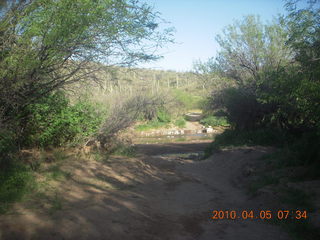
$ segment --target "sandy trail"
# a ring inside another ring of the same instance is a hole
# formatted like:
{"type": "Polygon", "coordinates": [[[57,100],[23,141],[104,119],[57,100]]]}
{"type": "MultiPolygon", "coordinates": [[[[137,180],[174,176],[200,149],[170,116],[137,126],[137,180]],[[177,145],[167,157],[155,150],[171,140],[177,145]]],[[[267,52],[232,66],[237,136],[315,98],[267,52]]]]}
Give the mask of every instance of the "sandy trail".
{"type": "Polygon", "coordinates": [[[181,153],[202,151],[208,143],[202,142],[189,144],[138,145],[139,154],[137,158],[113,158],[107,163],[101,163],[96,161],[80,160],[64,167],[74,173],[71,179],[61,184],[60,193],[63,198],[63,209],[49,215],[40,204],[36,209],[25,206],[16,207],[20,214],[5,215],[0,217],[0,239],[102,239],[171,240],[242,239],[251,240],[263,239],[267,240],[282,239],[291,239],[280,228],[259,220],[211,220],[211,210],[245,210],[260,209],[264,210],[263,203],[255,202],[247,197],[242,185],[243,171],[244,166],[253,163],[268,150],[261,148],[241,149],[224,151],[204,161],[193,160],[183,157],[165,155],[172,153],[181,153]]]}

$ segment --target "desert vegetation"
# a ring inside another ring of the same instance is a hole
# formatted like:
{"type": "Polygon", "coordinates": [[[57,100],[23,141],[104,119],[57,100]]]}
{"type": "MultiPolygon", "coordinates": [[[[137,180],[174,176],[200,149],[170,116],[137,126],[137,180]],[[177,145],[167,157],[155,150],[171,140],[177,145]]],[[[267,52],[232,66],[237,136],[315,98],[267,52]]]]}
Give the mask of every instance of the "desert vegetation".
{"type": "Polygon", "coordinates": [[[66,0],[49,2],[40,0],[32,1],[4,1],[1,7],[0,38],[1,44],[0,73],[0,145],[1,183],[0,200],[3,212],[12,203],[22,198],[24,194],[35,188],[33,172],[41,169],[41,164],[61,157],[46,158],[38,152],[50,152],[56,148],[83,149],[86,153],[93,148],[107,155],[111,153],[130,153],[130,139],[120,139],[117,134],[139,121],[138,129],[150,129],[172,124],[182,127],[186,124],[182,114],[191,109],[198,108],[203,96],[204,87],[198,75],[193,72],[181,72],[140,69],[134,67],[137,63],[154,60],[160,57],[153,53],[158,48],[173,41],[171,28],[163,28],[164,22],[156,12],[148,5],[134,1],[99,1],[95,2],[66,0]]]}
{"type": "MultiPolygon", "coordinates": [[[[205,61],[196,61],[189,72],[181,72],[138,68],[136,64],[160,59],[156,51],[165,45],[174,43],[174,31],[151,6],[138,1],[124,0],[97,1],[75,0],[18,0],[16,1],[0,1],[0,214],[8,213],[13,205],[31,195],[37,198],[46,198],[50,204],[50,213],[62,208],[58,189],[48,191],[49,186],[56,181],[68,181],[74,173],[63,168],[63,162],[72,159],[91,158],[106,165],[111,154],[129,157],[137,156],[128,131],[141,132],[165,127],[185,128],[187,123],[186,112],[200,112],[202,127],[222,129],[223,133],[217,136],[206,150],[205,157],[217,154],[224,149],[239,146],[272,146],[275,151],[264,157],[266,163],[248,187],[250,194],[255,195],[262,187],[275,186],[274,191],[280,190],[279,183],[319,180],[320,174],[320,10],[318,1],[311,1],[301,9],[298,1],[287,0],[286,5],[287,15],[275,17],[271,22],[265,23],[257,16],[252,15],[246,16],[225,27],[222,33],[216,36],[220,49],[217,56],[205,61]],[[289,177],[273,175],[273,170],[304,169],[289,177]]],[[[312,210],[311,197],[303,192],[286,188],[281,199],[292,203],[293,207],[305,206],[312,210]]],[[[297,238],[316,239],[319,233],[308,225],[290,223],[286,226],[297,238]]]]}
{"type": "MultiPolygon", "coordinates": [[[[204,64],[206,69],[212,69],[206,74],[215,74],[231,80],[233,84],[214,91],[207,101],[206,110],[217,116],[224,116],[231,125],[230,129],[219,135],[207,150],[208,156],[226,147],[262,145],[267,146],[274,146],[278,150],[269,157],[268,166],[261,170],[260,175],[253,184],[259,188],[274,186],[274,191],[281,191],[280,182],[289,182],[310,181],[319,179],[320,156],[319,145],[320,141],[319,120],[320,113],[319,52],[319,1],[312,1],[303,9],[298,8],[299,1],[288,1],[286,7],[289,15],[277,18],[267,24],[263,23],[258,16],[247,16],[224,29],[223,34],[218,35],[216,39],[221,48],[217,57],[204,64]],[[276,170],[285,172],[289,169],[301,169],[289,177],[275,174],[276,170]]],[[[298,226],[293,224],[289,228],[302,239],[314,239],[310,229],[302,224],[298,226]],[[310,236],[305,236],[305,232],[309,232],[310,236]]],[[[290,188],[287,192],[294,192],[301,196],[294,206],[299,207],[303,201],[307,201],[311,197],[290,188]]],[[[295,198],[292,193],[287,199],[295,198]]]]}
{"type": "Polygon", "coordinates": [[[221,47],[217,58],[206,63],[212,70],[209,74],[217,74],[232,80],[235,85],[229,86],[217,91],[215,90],[208,99],[206,109],[217,116],[224,116],[231,125],[231,129],[227,131],[213,144],[213,148],[220,144],[231,143],[242,144],[246,142],[250,144],[262,144],[282,146],[287,155],[286,165],[309,165],[313,169],[319,169],[320,152],[317,146],[319,142],[319,97],[320,87],[318,79],[319,59],[318,43],[319,19],[319,9],[317,3],[312,3],[306,8],[298,11],[294,2],[287,2],[288,16],[279,18],[265,25],[257,16],[248,16],[237,22],[225,28],[223,35],[218,35],[217,40],[221,47]]]}

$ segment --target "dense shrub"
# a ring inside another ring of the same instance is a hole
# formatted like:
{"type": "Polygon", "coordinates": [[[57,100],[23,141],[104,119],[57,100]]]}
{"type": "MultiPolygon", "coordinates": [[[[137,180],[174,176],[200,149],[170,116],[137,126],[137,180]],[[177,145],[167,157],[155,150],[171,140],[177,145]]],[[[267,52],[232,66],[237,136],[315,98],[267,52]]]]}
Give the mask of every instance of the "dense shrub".
{"type": "Polygon", "coordinates": [[[213,127],[218,126],[225,126],[223,127],[229,126],[229,125],[226,118],[224,117],[219,117],[211,115],[205,117],[200,120],[200,123],[206,126],[206,127],[211,126],[213,127]]]}
{"type": "Polygon", "coordinates": [[[122,130],[126,129],[132,125],[138,120],[147,120],[148,122],[165,124],[170,121],[170,116],[166,110],[163,106],[163,102],[162,98],[161,98],[138,94],[128,98],[119,99],[118,103],[111,108],[110,113],[104,122],[98,133],[97,139],[101,144],[102,148],[103,147],[107,146],[110,141],[113,141],[114,137],[122,130]],[[146,113],[151,113],[150,109],[156,109],[156,114],[151,120],[144,118],[146,113]],[[160,102],[156,101],[159,98],[160,102]]]}
{"type": "Polygon", "coordinates": [[[40,146],[44,147],[50,145],[57,146],[74,141],[78,136],[88,136],[94,134],[98,129],[102,120],[102,116],[97,111],[93,105],[86,101],[80,101],[73,105],[72,106],[62,92],[57,92],[46,97],[35,103],[28,106],[25,113],[29,119],[25,122],[23,140],[24,144],[31,146],[40,146]]]}
{"type": "Polygon", "coordinates": [[[315,132],[305,132],[298,138],[296,138],[293,143],[289,145],[289,149],[291,153],[290,161],[294,162],[298,165],[306,165],[315,164],[319,167],[317,168],[320,169],[320,147],[319,149],[320,138],[319,134],[315,132]]]}
{"type": "Polygon", "coordinates": [[[158,110],[155,116],[155,118],[137,126],[136,127],[137,130],[142,131],[164,127],[168,126],[171,121],[171,115],[164,109],[160,109],[162,110],[158,110]]]}
{"type": "Polygon", "coordinates": [[[0,170],[0,213],[3,213],[7,211],[11,203],[21,200],[24,195],[34,188],[35,184],[34,183],[34,178],[30,171],[25,166],[19,165],[13,165],[13,164],[9,167],[7,167],[0,170]]]}
{"type": "Polygon", "coordinates": [[[174,123],[174,125],[176,125],[178,127],[182,128],[186,126],[186,120],[183,118],[181,117],[177,119],[174,123]]]}
{"type": "Polygon", "coordinates": [[[310,2],[304,9],[297,8],[297,1],[288,1],[287,8],[289,15],[266,25],[261,23],[260,19],[250,15],[225,28],[222,35],[217,35],[217,40],[221,48],[213,64],[208,62],[217,75],[232,79],[237,83],[236,87],[214,91],[207,105],[207,112],[214,113],[219,112],[226,116],[233,128],[217,137],[211,147],[213,149],[229,145],[257,144],[262,145],[275,145],[281,147],[280,154],[276,157],[278,161],[288,165],[310,165],[310,168],[319,169],[320,115],[320,107],[319,36],[320,29],[319,20],[319,5],[310,2]]]}
{"type": "Polygon", "coordinates": [[[263,114],[265,107],[263,104],[259,103],[255,95],[249,90],[241,88],[228,88],[223,90],[219,93],[213,96],[212,97],[210,106],[216,111],[223,112],[228,121],[234,128],[239,129],[251,129],[257,127],[263,123],[263,114]]]}
{"type": "Polygon", "coordinates": [[[0,129],[0,166],[4,166],[9,164],[11,160],[12,156],[13,153],[16,152],[17,148],[16,141],[16,135],[11,131],[4,129],[0,129]]]}
{"type": "Polygon", "coordinates": [[[138,116],[139,114],[138,120],[145,122],[135,127],[137,130],[142,131],[147,130],[164,127],[168,125],[172,120],[172,104],[171,99],[166,96],[162,95],[157,95],[153,96],[139,96],[140,100],[139,101],[143,104],[139,109],[138,116]]]}
{"type": "Polygon", "coordinates": [[[158,111],[156,117],[157,121],[164,123],[169,123],[171,121],[171,117],[169,113],[164,109],[162,109],[158,111]]]}
{"type": "Polygon", "coordinates": [[[140,95],[135,99],[139,98],[139,102],[143,103],[143,108],[142,106],[139,110],[138,119],[143,121],[144,120],[150,121],[156,119],[159,111],[166,111],[168,101],[169,101],[166,96],[162,94],[157,93],[155,94],[150,94],[140,95]]]}

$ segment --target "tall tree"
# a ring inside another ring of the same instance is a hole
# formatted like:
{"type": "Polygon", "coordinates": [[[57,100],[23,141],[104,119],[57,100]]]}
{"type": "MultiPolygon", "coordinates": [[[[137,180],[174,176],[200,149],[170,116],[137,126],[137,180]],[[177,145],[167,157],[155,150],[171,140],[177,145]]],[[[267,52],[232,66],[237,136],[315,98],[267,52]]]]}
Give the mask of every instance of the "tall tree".
{"type": "Polygon", "coordinates": [[[297,9],[300,1],[291,0],[287,2],[286,7],[290,14],[286,17],[286,21],[289,31],[289,36],[288,43],[295,51],[295,58],[301,65],[305,74],[307,74],[309,79],[315,81],[320,81],[320,0],[315,0],[309,1],[309,5],[305,8],[301,9],[297,9]]]}
{"type": "Polygon", "coordinates": [[[296,69],[295,73],[291,79],[296,79],[295,87],[291,94],[291,95],[295,96],[295,101],[293,101],[295,113],[299,113],[298,124],[306,128],[312,128],[317,127],[320,136],[320,0],[309,0],[307,6],[301,8],[300,1],[288,0],[286,6],[289,13],[285,19],[289,32],[289,37],[287,44],[294,50],[294,58],[298,65],[296,69]]]}
{"type": "Polygon", "coordinates": [[[268,69],[277,69],[282,65],[290,61],[292,54],[289,48],[284,45],[288,37],[288,34],[280,21],[275,20],[270,24],[263,24],[258,16],[249,15],[249,16],[244,17],[242,21],[237,21],[232,25],[227,26],[223,31],[223,34],[217,35],[216,40],[220,44],[221,49],[216,58],[217,69],[226,76],[236,80],[239,85],[250,87],[255,90],[259,83],[262,74],[268,69]]]}
{"type": "Polygon", "coordinates": [[[55,1],[45,0],[29,0],[27,1],[14,1],[0,17],[0,105],[2,109],[2,114],[7,116],[19,110],[29,103],[54,90],[72,82],[88,79],[88,75],[100,69],[100,63],[107,65],[113,65],[130,66],[142,61],[150,61],[158,58],[154,51],[172,39],[171,29],[159,30],[159,26],[163,21],[160,17],[151,7],[136,0],[97,0],[93,1],[83,0],[59,0],[55,1]]]}

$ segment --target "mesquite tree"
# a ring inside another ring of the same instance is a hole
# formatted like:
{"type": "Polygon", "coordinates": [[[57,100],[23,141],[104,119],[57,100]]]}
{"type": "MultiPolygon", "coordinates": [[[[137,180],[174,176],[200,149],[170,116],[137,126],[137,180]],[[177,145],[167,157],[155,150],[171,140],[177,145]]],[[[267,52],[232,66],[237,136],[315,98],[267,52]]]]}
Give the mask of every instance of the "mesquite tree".
{"type": "Polygon", "coordinates": [[[24,107],[49,93],[70,83],[90,79],[88,76],[100,69],[102,64],[112,66],[116,65],[121,66],[133,65],[139,62],[153,60],[158,58],[154,51],[172,39],[172,30],[158,27],[163,21],[151,7],[136,0],[54,0],[26,0],[24,1],[2,1],[0,19],[0,118],[4,122],[20,113],[24,107]]]}
{"type": "Polygon", "coordinates": [[[263,24],[258,16],[249,15],[249,16],[244,17],[242,21],[237,21],[233,24],[228,26],[224,29],[222,34],[216,36],[216,40],[219,44],[221,48],[216,59],[216,65],[218,70],[225,76],[235,80],[240,86],[245,86],[254,90],[263,80],[265,72],[271,70],[277,70],[292,60],[292,50],[285,45],[285,43],[288,39],[288,33],[281,21],[275,19],[271,24],[263,24]]]}

